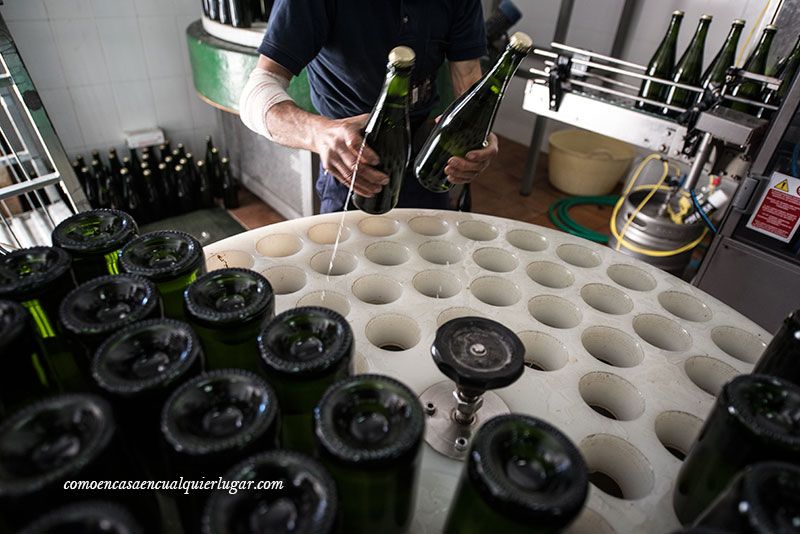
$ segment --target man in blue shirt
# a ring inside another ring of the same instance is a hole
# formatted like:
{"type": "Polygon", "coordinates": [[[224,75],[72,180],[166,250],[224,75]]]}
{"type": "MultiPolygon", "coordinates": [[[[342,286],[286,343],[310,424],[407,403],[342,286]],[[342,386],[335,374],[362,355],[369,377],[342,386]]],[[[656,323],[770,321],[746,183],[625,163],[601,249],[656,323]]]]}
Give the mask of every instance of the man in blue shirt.
{"type": "MultiPolygon", "coordinates": [[[[316,186],[323,213],[343,210],[368,116],[380,94],[389,51],[400,44],[411,47],[416,55],[411,95],[411,120],[416,149],[423,143],[434,122],[428,117],[439,99],[435,81],[441,65],[448,59],[455,96],[460,95],[481,77],[480,58],[487,48],[481,0],[276,0],[267,31],[259,50],[261,56],[243,93],[240,105],[242,120],[249,128],[282,145],[309,150],[320,154],[321,172],[316,186]],[[293,103],[285,91],[292,76],[296,76],[307,67],[313,103],[321,115],[305,112],[293,103]]],[[[498,148],[496,135],[491,134],[486,147],[469,153],[463,158],[451,158],[445,172],[452,183],[470,183],[488,167],[498,148]]],[[[419,185],[411,172],[407,172],[397,207],[449,208],[449,195],[429,192],[419,185]]],[[[353,189],[367,198],[380,191],[390,178],[375,168],[380,159],[369,147],[364,150],[353,189]]]]}

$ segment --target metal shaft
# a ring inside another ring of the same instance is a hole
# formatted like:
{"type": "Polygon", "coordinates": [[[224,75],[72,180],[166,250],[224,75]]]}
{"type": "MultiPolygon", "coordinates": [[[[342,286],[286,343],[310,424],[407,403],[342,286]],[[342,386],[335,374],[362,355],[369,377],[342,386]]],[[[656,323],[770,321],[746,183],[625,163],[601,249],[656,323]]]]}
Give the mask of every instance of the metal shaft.
{"type": "Polygon", "coordinates": [[[691,191],[695,188],[700,177],[703,169],[709,158],[713,144],[713,138],[711,134],[706,132],[702,137],[695,158],[684,182],[682,188],[687,191],[691,191]]]}
{"type": "Polygon", "coordinates": [[[482,393],[468,392],[458,387],[453,393],[456,403],[456,408],[452,415],[456,423],[463,425],[471,425],[475,419],[475,413],[479,410],[483,403],[482,393]]]}

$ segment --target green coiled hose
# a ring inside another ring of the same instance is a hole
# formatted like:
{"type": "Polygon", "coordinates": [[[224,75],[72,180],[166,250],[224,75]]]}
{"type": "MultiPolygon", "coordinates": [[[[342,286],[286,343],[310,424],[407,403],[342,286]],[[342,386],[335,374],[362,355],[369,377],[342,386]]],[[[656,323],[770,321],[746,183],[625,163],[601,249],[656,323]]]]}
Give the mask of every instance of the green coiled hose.
{"type": "Polygon", "coordinates": [[[548,211],[549,218],[554,225],[561,230],[574,235],[602,244],[607,244],[609,239],[607,235],[596,232],[577,223],[570,217],[569,210],[573,207],[581,205],[615,206],[620,197],[617,195],[610,195],[606,196],[577,196],[560,199],[549,206],[548,211]]]}

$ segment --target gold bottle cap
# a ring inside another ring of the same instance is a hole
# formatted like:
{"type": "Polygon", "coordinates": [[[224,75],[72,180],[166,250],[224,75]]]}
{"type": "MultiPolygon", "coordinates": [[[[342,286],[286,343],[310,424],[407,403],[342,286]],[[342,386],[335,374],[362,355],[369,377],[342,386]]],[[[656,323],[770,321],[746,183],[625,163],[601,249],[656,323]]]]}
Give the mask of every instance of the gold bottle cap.
{"type": "Polygon", "coordinates": [[[776,32],[778,29],[778,27],[777,26],[773,24],[768,24],[764,29],[764,31],[776,32]]]}
{"type": "Polygon", "coordinates": [[[702,14],[700,18],[701,22],[703,20],[707,20],[709,21],[713,20],[713,16],[708,14],[702,14]]]}
{"type": "Polygon", "coordinates": [[[389,64],[393,65],[400,68],[405,68],[412,67],[415,62],[415,53],[410,47],[404,46],[398,46],[391,50],[389,57],[389,64]]]}
{"type": "Polygon", "coordinates": [[[515,32],[510,38],[509,45],[515,50],[519,52],[526,53],[530,52],[533,47],[533,42],[530,36],[525,33],[521,32],[515,32]]]}
{"type": "Polygon", "coordinates": [[[741,19],[735,19],[732,24],[733,25],[741,26],[745,26],[746,22],[745,20],[741,19]]]}
{"type": "Polygon", "coordinates": [[[685,13],[681,10],[676,10],[671,14],[674,16],[678,16],[683,17],[685,13]]]}

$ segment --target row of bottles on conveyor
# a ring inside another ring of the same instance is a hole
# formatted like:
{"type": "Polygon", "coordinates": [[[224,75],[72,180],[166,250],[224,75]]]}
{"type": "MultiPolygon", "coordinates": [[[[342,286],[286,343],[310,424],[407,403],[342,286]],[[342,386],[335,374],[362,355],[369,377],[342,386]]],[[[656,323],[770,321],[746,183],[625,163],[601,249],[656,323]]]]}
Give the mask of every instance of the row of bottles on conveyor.
{"type": "MultiPolygon", "coordinates": [[[[680,28],[684,13],[676,10],[672,15],[666,34],[647,66],[646,75],[668,80],[682,84],[706,89],[712,84],[719,86],[725,82],[728,69],[734,65],[738,45],[745,23],[742,19],[734,20],[725,42],[706,69],[702,70],[706,38],[712,19],[711,15],[702,15],[693,37],[682,56],[676,61],[676,47],[680,28]]],[[[774,37],[778,29],[773,25],[766,25],[759,40],[742,66],[743,70],[754,74],[767,75],[781,79],[781,85],[776,89],[768,89],[757,81],[746,79],[739,82],[729,91],[732,96],[775,105],[781,101],[787,92],[800,64],[800,37],[791,52],[769,67],[767,60],[774,37]]],[[[646,80],[640,86],[639,96],[655,101],[687,109],[701,98],[702,94],[646,80]]],[[[743,112],[767,116],[762,108],[740,102],[726,101],[724,105],[743,112]]],[[[652,112],[660,112],[673,117],[678,115],[677,111],[651,104],[640,102],[638,106],[652,112]]]]}
{"type": "Polygon", "coordinates": [[[238,207],[238,183],[232,175],[229,158],[222,156],[209,135],[206,140],[205,160],[197,160],[180,142],[173,150],[168,140],[158,147],[145,147],[138,151],[132,147],[127,155],[121,158],[114,147],[109,150],[105,162],[97,149],[91,153],[91,160],[87,163],[83,156],[78,156],[72,166],[92,208],[110,208],[126,211],[142,222],[151,222],[166,217],[214,207],[218,198],[223,200],[224,207],[231,209],[238,207]]]}
{"type": "MultiPolygon", "coordinates": [[[[354,374],[355,340],[349,321],[335,311],[320,307],[293,308],[275,315],[276,296],[267,278],[249,269],[226,268],[207,272],[202,247],[191,235],[170,230],[139,235],[136,221],[123,211],[97,210],[74,215],[53,230],[53,247],[32,247],[0,256],[0,416],[0,532],[49,533],[57,532],[202,533],[310,532],[360,534],[413,532],[426,420],[436,412],[405,385],[387,376],[354,374]],[[103,490],[103,483],[140,484],[163,480],[161,487],[103,490]]],[[[795,532],[800,519],[800,310],[788,317],[751,373],[725,383],[694,445],[685,454],[671,500],[680,523],[713,532],[769,534],[795,532]]],[[[460,449],[468,451],[443,530],[449,534],[488,532],[519,533],[563,531],[583,510],[590,481],[614,492],[602,472],[591,470],[569,437],[545,421],[518,413],[487,417],[460,449]]],[[[441,410],[453,425],[472,425],[484,407],[483,393],[512,384],[524,371],[524,344],[506,326],[486,318],[461,317],[440,326],[429,352],[439,370],[455,384],[454,410],[441,410]],[[504,362],[487,371],[485,360],[504,362]]]]}
{"type": "Polygon", "coordinates": [[[202,8],[205,16],[220,23],[240,27],[246,28],[251,26],[253,22],[268,22],[274,2],[274,0],[202,0],[202,8]]]}

